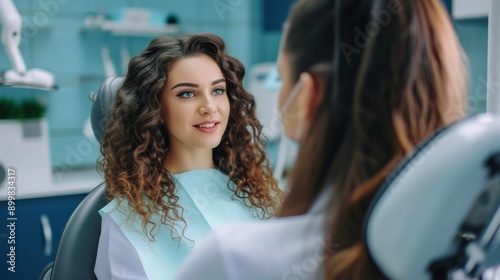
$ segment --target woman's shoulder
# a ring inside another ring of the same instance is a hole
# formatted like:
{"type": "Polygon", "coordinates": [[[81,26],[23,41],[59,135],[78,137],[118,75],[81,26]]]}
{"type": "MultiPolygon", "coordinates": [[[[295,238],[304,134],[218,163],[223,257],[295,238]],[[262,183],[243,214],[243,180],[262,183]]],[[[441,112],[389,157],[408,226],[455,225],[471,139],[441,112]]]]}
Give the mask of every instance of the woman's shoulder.
{"type": "Polygon", "coordinates": [[[117,199],[119,198],[115,198],[110,201],[104,207],[99,210],[100,217],[108,216],[114,220],[118,225],[122,225],[125,222],[132,224],[142,224],[142,217],[133,210],[129,205],[129,201],[125,198],[117,199]]]}
{"type": "Polygon", "coordinates": [[[109,214],[109,212],[111,212],[118,208],[119,204],[120,204],[116,198],[113,199],[107,203],[104,207],[99,210],[99,212],[101,215],[102,216],[105,214],[109,214]]]}
{"type": "Polygon", "coordinates": [[[108,213],[113,212],[118,210],[123,212],[129,210],[128,200],[125,198],[113,198],[102,208],[98,211],[102,216],[104,213],[108,213]]]}

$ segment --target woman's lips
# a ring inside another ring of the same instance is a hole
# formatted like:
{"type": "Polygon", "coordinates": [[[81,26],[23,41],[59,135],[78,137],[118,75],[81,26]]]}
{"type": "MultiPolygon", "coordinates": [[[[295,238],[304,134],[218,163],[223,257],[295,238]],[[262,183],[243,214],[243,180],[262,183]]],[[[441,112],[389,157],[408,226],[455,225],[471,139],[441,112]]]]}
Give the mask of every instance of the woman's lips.
{"type": "Polygon", "coordinates": [[[214,133],[212,132],[218,131],[217,130],[219,126],[219,122],[213,121],[207,121],[194,125],[194,126],[196,129],[204,133],[214,133]]]}

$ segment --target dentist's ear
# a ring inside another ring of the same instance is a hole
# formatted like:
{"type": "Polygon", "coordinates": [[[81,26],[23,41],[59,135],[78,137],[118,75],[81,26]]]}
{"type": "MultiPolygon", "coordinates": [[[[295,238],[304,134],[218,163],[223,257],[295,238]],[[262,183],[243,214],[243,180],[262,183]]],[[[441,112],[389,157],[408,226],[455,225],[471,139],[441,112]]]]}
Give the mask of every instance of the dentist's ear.
{"type": "Polygon", "coordinates": [[[302,89],[299,95],[298,101],[299,111],[299,116],[301,120],[307,122],[311,121],[319,105],[323,98],[324,92],[324,82],[322,78],[313,76],[311,73],[305,72],[300,75],[299,79],[302,83],[302,89]]]}

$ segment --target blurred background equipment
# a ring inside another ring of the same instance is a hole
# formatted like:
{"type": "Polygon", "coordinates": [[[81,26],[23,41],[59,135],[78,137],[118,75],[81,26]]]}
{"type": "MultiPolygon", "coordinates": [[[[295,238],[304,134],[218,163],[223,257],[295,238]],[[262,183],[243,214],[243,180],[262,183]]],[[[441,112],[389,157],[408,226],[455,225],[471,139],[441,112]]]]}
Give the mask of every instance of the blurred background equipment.
{"type": "Polygon", "coordinates": [[[20,51],[19,46],[21,39],[22,20],[20,15],[13,3],[12,0],[0,0],[0,21],[3,25],[1,36],[2,40],[2,44],[9,59],[12,65],[12,69],[6,71],[0,79],[0,85],[7,86],[32,88],[36,89],[47,90],[57,89],[57,85],[55,83],[53,74],[45,70],[36,68],[31,69],[27,69],[24,60],[20,51]]]}
{"type": "Polygon", "coordinates": [[[249,92],[254,95],[257,106],[257,116],[263,126],[262,133],[266,141],[266,148],[270,162],[270,166],[273,171],[273,175],[278,181],[280,187],[284,189],[286,177],[286,172],[290,169],[294,162],[298,151],[298,145],[286,137],[284,133],[281,117],[278,108],[278,95],[281,82],[276,66],[275,62],[263,62],[255,65],[250,69],[249,80],[249,92]]]}

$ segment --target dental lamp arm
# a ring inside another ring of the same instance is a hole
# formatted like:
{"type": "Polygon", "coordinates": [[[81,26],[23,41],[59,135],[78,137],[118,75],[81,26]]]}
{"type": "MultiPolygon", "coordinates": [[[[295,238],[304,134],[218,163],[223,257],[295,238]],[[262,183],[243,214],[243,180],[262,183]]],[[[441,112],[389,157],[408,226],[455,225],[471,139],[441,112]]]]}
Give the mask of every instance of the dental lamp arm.
{"type": "Polygon", "coordinates": [[[59,88],[55,83],[54,75],[50,72],[42,69],[35,68],[27,69],[21,53],[19,47],[21,40],[22,19],[12,0],[0,0],[0,21],[2,25],[2,30],[1,39],[7,55],[12,65],[13,69],[6,71],[0,79],[0,86],[20,87],[29,88],[40,90],[51,90],[59,88]]]}
{"type": "Polygon", "coordinates": [[[21,34],[22,20],[20,15],[13,3],[12,0],[0,0],[0,21],[2,24],[2,33],[1,35],[2,43],[9,59],[11,61],[13,68],[17,73],[22,74],[26,73],[26,67],[22,56],[19,49],[19,45],[21,40],[21,34]]]}

